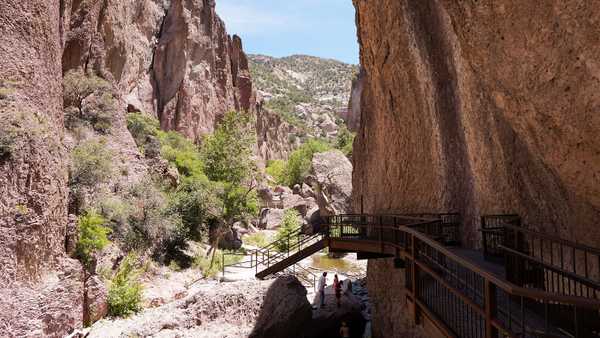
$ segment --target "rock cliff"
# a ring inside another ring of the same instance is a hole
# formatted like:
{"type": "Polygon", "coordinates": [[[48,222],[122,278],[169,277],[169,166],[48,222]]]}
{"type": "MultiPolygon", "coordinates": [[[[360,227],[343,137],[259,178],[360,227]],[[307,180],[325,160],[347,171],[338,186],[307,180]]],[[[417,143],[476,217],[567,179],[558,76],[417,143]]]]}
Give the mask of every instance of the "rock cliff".
{"type": "MultiPolygon", "coordinates": [[[[598,112],[600,105],[600,50],[598,46],[600,11],[589,2],[548,1],[543,3],[508,0],[494,1],[382,0],[375,6],[368,0],[354,0],[361,51],[361,62],[367,73],[361,103],[361,124],[354,150],[354,203],[357,211],[362,198],[365,212],[459,211],[464,219],[463,240],[471,246],[478,246],[478,217],[490,213],[519,213],[530,227],[566,238],[597,246],[600,241],[600,232],[595,222],[600,218],[600,116],[598,112]]],[[[372,262],[369,267],[369,283],[375,306],[374,328],[377,336],[400,336],[399,328],[383,316],[392,317],[402,311],[398,295],[390,295],[390,276],[399,276],[386,262],[372,262]]]]}
{"type": "MultiPolygon", "coordinates": [[[[121,183],[132,183],[144,176],[148,169],[125,124],[126,112],[141,111],[159,117],[163,129],[175,129],[196,140],[203,134],[211,131],[221,115],[234,109],[256,114],[256,98],[241,40],[236,36],[230,37],[215,10],[215,0],[141,0],[106,0],[22,1],[6,0],[0,6],[0,243],[0,336],[39,337],[61,337],[84,324],[84,270],[78,262],[68,257],[66,250],[73,250],[73,242],[66,240],[69,197],[68,179],[69,151],[81,135],[65,131],[65,112],[63,108],[63,76],[72,70],[81,69],[107,80],[117,106],[112,128],[101,138],[115,155],[114,161],[122,173],[121,181],[107,185],[107,189],[122,189],[121,183]]],[[[289,143],[278,144],[284,137],[271,130],[288,127],[265,114],[257,124],[261,153],[266,157],[284,156],[289,143]]]]}
{"type": "Polygon", "coordinates": [[[67,164],[62,139],[64,135],[62,107],[60,8],[51,1],[26,1],[11,0],[0,3],[0,131],[0,244],[0,336],[37,337],[57,337],[82,324],[83,272],[79,263],[65,256],[65,234],[67,219],[67,164]]]}
{"type": "Polygon", "coordinates": [[[250,77],[247,58],[243,51],[241,38],[227,35],[224,22],[216,15],[214,0],[193,1],[187,0],[162,1],[158,0],[128,1],[75,1],[65,8],[65,15],[70,15],[63,57],[63,71],[81,67],[95,72],[114,83],[127,103],[129,110],[151,113],[160,119],[162,128],[168,130],[177,130],[194,139],[212,130],[220,115],[230,110],[253,110],[255,103],[255,95],[250,77]]]}

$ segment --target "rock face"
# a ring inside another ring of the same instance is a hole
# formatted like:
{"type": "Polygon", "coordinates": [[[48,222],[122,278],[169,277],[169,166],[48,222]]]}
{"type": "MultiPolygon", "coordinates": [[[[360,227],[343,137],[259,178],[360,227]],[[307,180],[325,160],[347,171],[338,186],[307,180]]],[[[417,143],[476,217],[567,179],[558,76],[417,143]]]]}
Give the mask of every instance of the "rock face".
{"type": "Polygon", "coordinates": [[[248,338],[288,337],[309,337],[305,334],[309,329],[312,316],[312,308],[307,299],[307,292],[305,288],[297,278],[293,276],[284,276],[278,278],[270,287],[265,296],[264,301],[261,307],[261,312],[254,327],[248,338]]]}
{"type": "Polygon", "coordinates": [[[220,115],[229,110],[246,110],[254,108],[255,96],[250,78],[247,59],[242,50],[241,40],[238,36],[229,37],[226,32],[224,23],[216,14],[214,0],[193,1],[189,0],[177,0],[172,1],[162,25],[152,69],[155,85],[156,111],[163,129],[175,129],[193,138],[210,131],[220,115]]]}
{"type": "MultiPolygon", "coordinates": [[[[480,238],[476,231],[480,214],[518,213],[531,228],[595,246],[600,242],[600,231],[596,223],[600,215],[600,140],[597,136],[600,125],[600,95],[600,49],[598,44],[600,11],[591,4],[556,1],[526,3],[509,0],[478,2],[383,0],[375,6],[368,0],[354,0],[361,48],[361,61],[366,73],[361,105],[361,124],[354,150],[354,205],[364,202],[365,212],[393,212],[456,211],[464,215],[463,241],[477,247],[480,238]]],[[[403,312],[401,301],[401,276],[387,262],[371,262],[369,266],[369,288],[375,304],[373,324],[375,336],[402,336],[391,320],[403,312]]]]}
{"type": "Polygon", "coordinates": [[[150,336],[159,337],[205,337],[209,338],[226,337],[245,337],[251,332],[252,326],[259,314],[263,296],[271,282],[236,282],[223,284],[217,287],[213,285],[206,285],[199,291],[191,295],[156,308],[148,309],[138,314],[125,319],[110,320],[104,319],[93,325],[86,337],[91,338],[146,337],[150,336]]]}
{"type": "Polygon", "coordinates": [[[362,67],[357,75],[353,80],[348,108],[341,116],[347,124],[348,129],[355,132],[359,130],[360,126],[361,110],[361,98],[365,81],[366,74],[362,67]]]}
{"type": "Polygon", "coordinates": [[[311,170],[317,185],[317,201],[321,211],[321,215],[347,213],[351,211],[352,181],[352,173],[353,169],[352,165],[346,156],[339,149],[325,152],[314,154],[312,161],[312,166],[311,170]]]}
{"type": "Polygon", "coordinates": [[[67,258],[65,252],[65,234],[67,222],[67,165],[64,146],[60,143],[64,133],[62,110],[61,64],[61,13],[57,4],[51,1],[27,1],[7,0],[0,5],[0,88],[4,93],[0,98],[0,244],[0,336],[37,337],[60,337],[82,324],[83,275],[79,263],[67,258]]]}
{"type": "Polygon", "coordinates": [[[299,139],[294,136],[298,131],[295,127],[285,122],[280,115],[260,106],[257,109],[256,129],[257,133],[257,153],[264,163],[270,160],[281,159],[285,159],[298,145],[299,139]]]}
{"type": "Polygon", "coordinates": [[[64,71],[82,67],[95,72],[114,83],[127,103],[130,111],[144,111],[159,117],[162,129],[177,130],[194,139],[212,130],[219,117],[229,110],[253,110],[256,100],[249,71],[247,59],[242,49],[241,38],[227,35],[224,23],[216,14],[214,0],[193,1],[189,0],[175,0],[170,2],[157,0],[132,1],[110,1],[73,1],[65,10],[65,16],[70,17],[62,60],[64,71]]]}

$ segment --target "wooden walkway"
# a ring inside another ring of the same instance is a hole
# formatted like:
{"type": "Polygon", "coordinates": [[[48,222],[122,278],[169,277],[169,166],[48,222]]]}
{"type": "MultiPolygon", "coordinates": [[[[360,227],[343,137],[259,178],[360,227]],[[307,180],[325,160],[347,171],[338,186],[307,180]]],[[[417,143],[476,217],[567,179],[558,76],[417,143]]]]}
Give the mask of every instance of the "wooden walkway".
{"type": "Polygon", "coordinates": [[[356,252],[359,257],[373,259],[393,257],[396,266],[404,270],[408,297],[414,322],[419,325],[425,317],[448,337],[485,338],[516,337],[551,337],[600,338],[600,282],[593,279],[591,271],[600,268],[600,250],[586,247],[524,229],[515,215],[496,215],[482,218],[483,252],[460,247],[460,223],[458,214],[414,214],[410,215],[341,215],[326,217],[320,233],[309,235],[298,232],[283,240],[289,242],[287,253],[275,252],[276,243],[255,252],[249,266],[255,268],[257,277],[262,279],[278,273],[325,247],[334,252],[356,252]],[[570,256],[574,263],[571,269],[563,262],[570,256]],[[578,257],[590,266],[583,267],[574,259],[578,257]],[[561,260],[554,259],[560,254],[561,260]],[[571,256],[565,255],[570,250],[571,256]]]}

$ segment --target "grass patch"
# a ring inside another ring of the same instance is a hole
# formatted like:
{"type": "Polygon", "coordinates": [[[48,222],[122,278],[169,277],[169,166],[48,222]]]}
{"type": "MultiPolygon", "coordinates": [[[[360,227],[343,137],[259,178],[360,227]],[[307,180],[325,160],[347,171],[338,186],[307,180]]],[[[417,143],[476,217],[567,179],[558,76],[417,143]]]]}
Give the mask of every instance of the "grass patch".
{"type": "Polygon", "coordinates": [[[248,245],[251,245],[257,247],[263,247],[269,244],[269,239],[266,234],[261,232],[258,232],[253,234],[247,235],[243,238],[243,242],[248,245]]]}
{"type": "Polygon", "coordinates": [[[201,270],[204,277],[207,278],[213,278],[217,276],[222,270],[224,264],[228,265],[237,263],[243,260],[244,258],[245,251],[241,250],[236,251],[232,251],[226,250],[225,253],[236,253],[239,255],[225,255],[225,261],[223,261],[223,251],[217,250],[214,257],[214,262],[211,268],[211,264],[212,254],[207,257],[203,251],[194,257],[193,267],[201,270]]]}

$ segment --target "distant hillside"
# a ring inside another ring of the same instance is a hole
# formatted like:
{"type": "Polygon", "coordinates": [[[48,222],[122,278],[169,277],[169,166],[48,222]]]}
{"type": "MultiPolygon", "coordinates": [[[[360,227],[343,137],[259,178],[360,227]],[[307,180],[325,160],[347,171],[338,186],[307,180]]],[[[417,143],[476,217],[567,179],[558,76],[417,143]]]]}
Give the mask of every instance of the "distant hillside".
{"type": "Polygon", "coordinates": [[[297,55],[281,58],[277,58],[261,55],[249,55],[250,68],[254,84],[265,101],[266,107],[282,115],[286,120],[307,132],[308,136],[334,137],[342,122],[338,114],[338,110],[347,108],[351,89],[352,79],[358,71],[358,66],[343,63],[335,60],[303,55],[297,55]]]}

